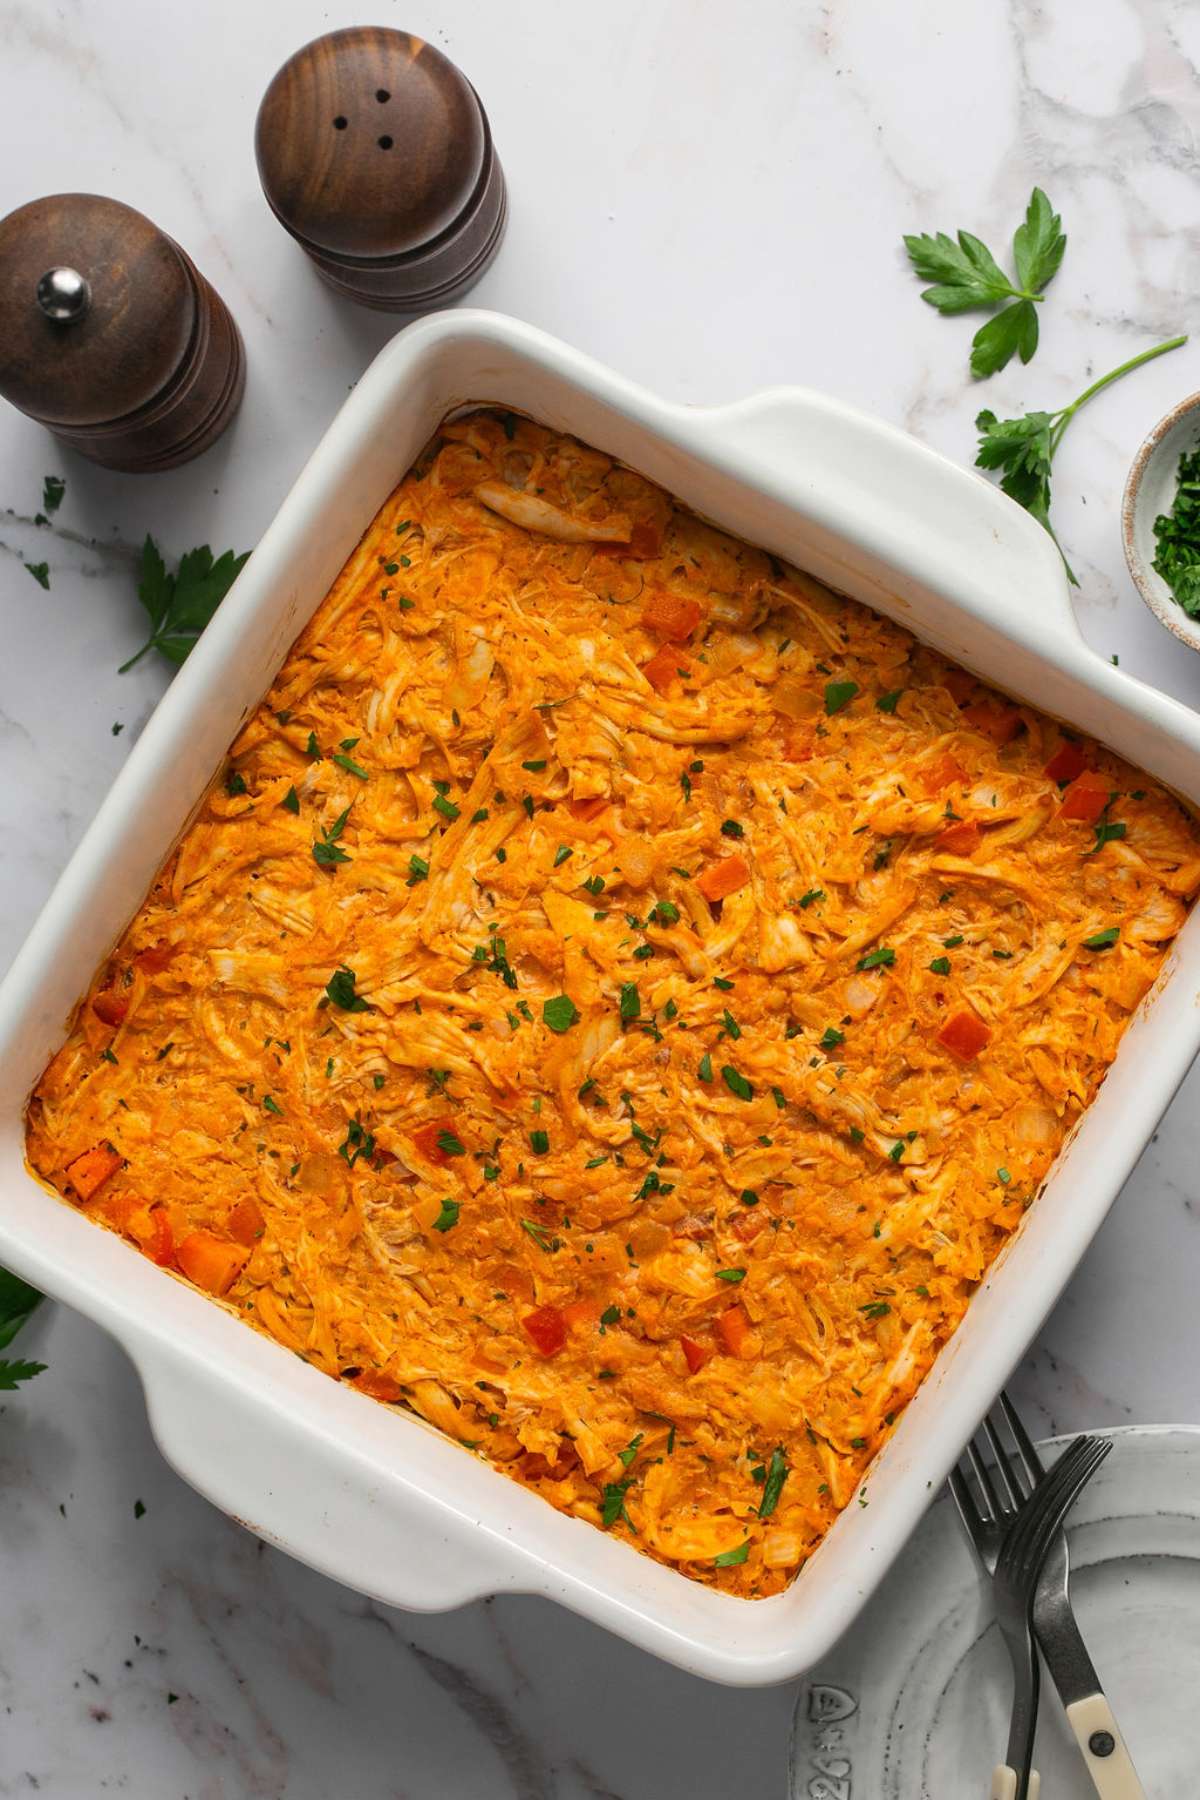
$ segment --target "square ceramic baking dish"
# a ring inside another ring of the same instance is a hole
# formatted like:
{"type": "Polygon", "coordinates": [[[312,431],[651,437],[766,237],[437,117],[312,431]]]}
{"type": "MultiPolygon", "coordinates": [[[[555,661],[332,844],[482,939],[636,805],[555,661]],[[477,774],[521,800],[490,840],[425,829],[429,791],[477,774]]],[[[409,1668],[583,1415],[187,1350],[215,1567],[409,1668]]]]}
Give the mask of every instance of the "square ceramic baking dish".
{"type": "Polygon", "coordinates": [[[541,1593],[697,1674],[736,1684],[770,1683],[802,1672],[839,1637],[899,1551],[968,1435],[1062,1290],[1200,1045],[1200,915],[1192,917],[1128,1032],[1108,1078],[1016,1237],[974,1297],[966,1318],[833,1530],[787,1593],[750,1602],[711,1591],[553,1508],[414,1418],[395,1414],[319,1373],[152,1264],[33,1181],[24,1165],[22,1113],[35,1078],[62,1040],[73,1005],[137,906],[231,741],[377,509],[445,415],[472,402],[500,403],[575,435],[632,465],[706,516],[882,611],[984,677],[1095,735],[1194,802],[1200,801],[1200,718],[1097,658],[1077,635],[1060,560],[1045,531],[995,489],[896,431],[811,392],[783,388],[716,410],[667,404],[528,326],[483,312],[437,314],[404,330],[380,353],[334,421],[209,629],[162,701],[0,989],[0,1262],[95,1320],[120,1340],[141,1373],[152,1426],[167,1457],[197,1489],[266,1538],[346,1584],[400,1607],[436,1611],[503,1590],[541,1593]]]}

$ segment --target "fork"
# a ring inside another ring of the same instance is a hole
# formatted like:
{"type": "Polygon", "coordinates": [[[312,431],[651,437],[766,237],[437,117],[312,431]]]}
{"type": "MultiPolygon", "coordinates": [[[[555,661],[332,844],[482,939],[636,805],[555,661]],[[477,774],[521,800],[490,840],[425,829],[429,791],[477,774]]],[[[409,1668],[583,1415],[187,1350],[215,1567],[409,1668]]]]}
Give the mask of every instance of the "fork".
{"type": "MultiPolygon", "coordinates": [[[[1014,1693],[1007,1766],[998,1767],[993,1780],[993,1800],[1035,1800],[1041,1782],[1030,1766],[1039,1690],[1039,1667],[1032,1631],[1031,1608],[1034,1587],[1022,1593],[1014,1582],[996,1580],[1003,1545],[1037,1486],[1042,1468],[1011,1404],[1003,1394],[998,1402],[1015,1446],[1009,1450],[992,1420],[986,1417],[949,1483],[959,1514],[987,1573],[993,1577],[998,1622],[1008,1648],[1014,1672],[1014,1693]],[[982,1496],[982,1505],[974,1496],[976,1487],[982,1496]]],[[[1088,1454],[1089,1476],[1108,1450],[1107,1440],[1080,1440],[1071,1449],[1091,1443],[1104,1446],[1088,1454]]],[[[1136,1800],[1136,1792],[1125,1797],[1116,1792],[1111,1800],[1136,1800]]],[[[1061,1477],[1050,1497],[1064,1486],[1061,1477]]],[[[1054,1545],[1052,1533],[1046,1543],[1054,1545]]]]}
{"type": "MultiPolygon", "coordinates": [[[[1111,1450],[1111,1440],[1085,1436],[1076,1437],[1049,1474],[1038,1485],[1031,1500],[1021,1508],[1001,1547],[992,1583],[1000,1605],[1022,1611],[1031,1634],[1033,1601],[1046,1557],[1079,1493],[1111,1450]]],[[[998,1768],[993,1774],[992,1800],[1021,1800],[1021,1765],[1015,1769],[1011,1766],[998,1768]]],[[[1026,1767],[1032,1756],[1032,1723],[1023,1753],[1026,1767]]]]}
{"type": "MultiPolygon", "coordinates": [[[[1145,1794],[1075,1619],[1070,1597],[1070,1558],[1066,1533],[1060,1530],[1050,1543],[1034,1595],[1032,1615],[1033,1632],[1060,1695],[1065,1714],[1100,1800],[1145,1800],[1145,1794]]],[[[1036,1449],[1004,1393],[999,1402],[1023,1462],[1026,1475],[1035,1486],[1046,1473],[1036,1449]]]]}
{"type": "MultiPolygon", "coordinates": [[[[1024,1469],[1019,1452],[1008,1451],[990,1417],[986,1417],[949,1478],[950,1490],[963,1524],[988,1575],[994,1579],[1003,1542],[1022,1505],[1032,1495],[1034,1482],[1024,1469]]],[[[1039,1670],[1028,1607],[1002,1604],[1000,1591],[995,1590],[996,1614],[1013,1669],[1013,1699],[1007,1755],[1008,1768],[1016,1770],[1016,1786],[1009,1789],[1015,1800],[1037,1800],[1041,1778],[1030,1768],[1039,1694],[1039,1670]]],[[[1005,1793],[997,1784],[1003,1770],[997,1769],[993,1782],[993,1800],[1005,1793]]],[[[1012,1413],[1002,1400],[1002,1411],[1012,1413]]]]}

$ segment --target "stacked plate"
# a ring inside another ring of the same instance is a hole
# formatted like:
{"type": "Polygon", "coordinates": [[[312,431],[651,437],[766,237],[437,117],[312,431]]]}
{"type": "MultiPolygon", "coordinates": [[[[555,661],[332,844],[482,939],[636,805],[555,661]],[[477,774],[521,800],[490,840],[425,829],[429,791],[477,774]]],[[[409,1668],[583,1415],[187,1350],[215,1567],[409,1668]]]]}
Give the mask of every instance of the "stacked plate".
{"type": "MultiPolygon", "coordinates": [[[[873,1602],[841,1644],[802,1684],[794,1722],[790,1794],[799,1800],[983,1800],[1007,1737],[1012,1674],[986,1590],[949,1499],[935,1503],[873,1602]]],[[[1200,1652],[1200,1430],[1141,1426],[1112,1432],[1113,1451],[1079,1501],[1069,1529],[1076,1614],[1150,1800],[1177,1800],[1200,1793],[1200,1708],[1196,1702],[1200,1652]]],[[[1045,1681],[1035,1762],[1047,1800],[1096,1800],[1050,1684],[1045,1681]]],[[[1040,1446],[1048,1465],[1070,1440],[1061,1439],[1040,1446]]]]}

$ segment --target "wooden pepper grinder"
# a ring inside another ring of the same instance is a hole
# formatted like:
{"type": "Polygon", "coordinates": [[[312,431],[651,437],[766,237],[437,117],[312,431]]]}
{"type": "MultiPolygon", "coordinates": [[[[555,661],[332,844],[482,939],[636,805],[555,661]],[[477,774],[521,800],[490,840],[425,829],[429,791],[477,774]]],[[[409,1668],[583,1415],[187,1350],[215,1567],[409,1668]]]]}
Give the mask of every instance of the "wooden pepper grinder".
{"type": "Polygon", "coordinates": [[[117,470],[137,472],[171,469],[208,449],[231,420],[243,395],[245,366],[241,335],[222,301],[180,247],[140,212],[108,197],[64,193],[31,202],[0,220],[0,395],[94,462],[117,470]]]}
{"type": "Polygon", "coordinates": [[[358,27],[331,32],[300,49],[275,75],[259,108],[255,150],[264,193],[273,212],[333,288],[370,307],[395,311],[421,311],[459,296],[480,277],[498,249],[506,219],[505,183],[484,110],[471,84],[440,51],[405,32],[380,27],[358,27]]]}

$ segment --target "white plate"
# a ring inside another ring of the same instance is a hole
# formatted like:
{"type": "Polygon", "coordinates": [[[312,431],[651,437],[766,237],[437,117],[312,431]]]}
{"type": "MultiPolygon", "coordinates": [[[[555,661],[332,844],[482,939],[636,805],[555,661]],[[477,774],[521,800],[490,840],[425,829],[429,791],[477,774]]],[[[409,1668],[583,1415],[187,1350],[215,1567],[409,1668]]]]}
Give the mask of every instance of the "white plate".
{"type": "MultiPolygon", "coordinates": [[[[981,1800],[1006,1742],[1012,1675],[986,1590],[950,1501],[943,1493],[852,1630],[801,1686],[794,1722],[790,1794],[797,1800],[981,1800]]],[[[1200,1790],[1200,1711],[1195,1698],[1200,1658],[1200,1430],[1163,1426],[1112,1430],[1113,1450],[1077,1504],[1069,1530],[1076,1615],[1150,1800],[1179,1800],[1200,1790]]],[[[1044,1682],[1035,1763],[1041,1772],[1043,1800],[1095,1800],[1049,1678],[1044,1682]]],[[[1039,1447],[1051,1462],[1070,1439],[1053,1439],[1039,1447]]]]}

